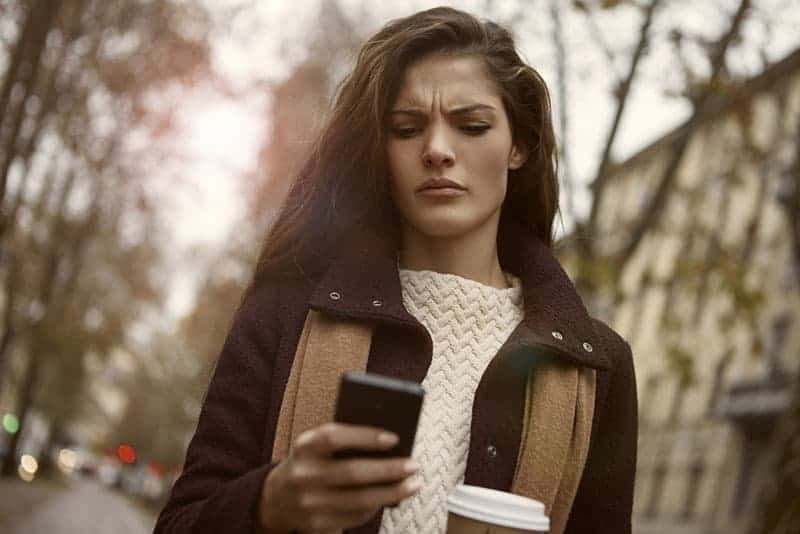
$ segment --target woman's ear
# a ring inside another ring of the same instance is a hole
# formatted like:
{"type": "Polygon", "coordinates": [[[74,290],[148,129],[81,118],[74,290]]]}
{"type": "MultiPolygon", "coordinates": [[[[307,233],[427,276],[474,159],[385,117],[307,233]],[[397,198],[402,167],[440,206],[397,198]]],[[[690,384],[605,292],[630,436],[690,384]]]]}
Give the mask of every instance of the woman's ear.
{"type": "Polygon", "coordinates": [[[521,149],[513,145],[511,154],[510,154],[508,167],[512,170],[517,170],[524,164],[527,159],[528,154],[526,149],[523,148],[521,149]]]}

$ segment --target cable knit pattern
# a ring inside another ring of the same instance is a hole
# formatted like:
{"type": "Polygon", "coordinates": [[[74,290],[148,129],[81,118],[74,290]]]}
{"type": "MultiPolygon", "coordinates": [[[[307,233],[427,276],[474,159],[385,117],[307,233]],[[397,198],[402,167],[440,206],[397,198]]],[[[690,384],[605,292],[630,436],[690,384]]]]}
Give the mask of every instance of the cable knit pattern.
{"type": "Polygon", "coordinates": [[[419,492],[396,507],[383,511],[380,534],[405,533],[445,533],[447,518],[447,496],[454,486],[463,482],[470,436],[471,417],[474,395],[483,372],[524,315],[520,280],[509,273],[505,273],[511,288],[500,289],[455,275],[424,270],[399,269],[404,305],[430,332],[433,343],[432,362],[422,383],[426,392],[412,456],[419,462],[423,486],[419,492]]]}

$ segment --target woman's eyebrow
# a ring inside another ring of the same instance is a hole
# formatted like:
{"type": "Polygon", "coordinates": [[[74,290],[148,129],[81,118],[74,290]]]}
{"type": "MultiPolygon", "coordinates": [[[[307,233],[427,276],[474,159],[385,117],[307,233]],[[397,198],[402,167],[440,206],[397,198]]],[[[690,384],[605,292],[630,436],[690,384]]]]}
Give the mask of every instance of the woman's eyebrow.
{"type": "MultiPolygon", "coordinates": [[[[475,111],[483,110],[492,111],[496,110],[493,106],[485,104],[470,104],[472,105],[459,106],[446,111],[446,115],[463,115],[475,111]]],[[[420,109],[416,108],[402,108],[390,111],[392,115],[399,114],[418,116],[426,116],[427,114],[420,109]]]]}

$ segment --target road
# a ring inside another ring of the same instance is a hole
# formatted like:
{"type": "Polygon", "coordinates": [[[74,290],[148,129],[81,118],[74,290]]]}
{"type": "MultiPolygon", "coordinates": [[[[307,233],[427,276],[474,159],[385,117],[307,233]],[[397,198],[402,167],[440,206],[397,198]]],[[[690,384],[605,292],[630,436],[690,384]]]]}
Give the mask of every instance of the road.
{"type": "Polygon", "coordinates": [[[19,481],[3,481],[0,485],[0,497],[5,503],[0,514],[0,534],[143,534],[152,532],[156,517],[149,514],[121,494],[94,482],[77,480],[68,480],[59,485],[29,484],[19,481]]]}

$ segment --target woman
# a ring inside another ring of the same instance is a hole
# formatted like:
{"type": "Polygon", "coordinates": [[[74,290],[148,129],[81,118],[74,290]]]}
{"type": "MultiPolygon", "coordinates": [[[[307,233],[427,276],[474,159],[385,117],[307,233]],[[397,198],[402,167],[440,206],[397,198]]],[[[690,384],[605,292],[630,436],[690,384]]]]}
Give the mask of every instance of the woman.
{"type": "Polygon", "coordinates": [[[331,118],[296,180],[262,250],[253,281],[246,292],[222,351],[180,476],[155,528],[162,533],[333,531],[364,532],[443,532],[446,524],[446,496],[456,483],[465,483],[510,491],[522,443],[526,374],[518,366],[534,348],[547,348],[558,366],[592,371],[593,381],[587,444],[566,510],[553,521],[552,532],[630,532],[637,433],[637,404],[631,353],[628,345],[605,325],[589,317],[574,288],[551,252],[553,223],[558,203],[554,138],[548,92],[541,77],[520,59],[507,30],[454,9],[439,7],[390,22],[363,45],[354,70],[339,89],[331,118]],[[373,324],[367,371],[422,383],[427,392],[414,449],[414,459],[333,460],[332,453],[345,448],[386,449],[397,439],[377,429],[328,423],[300,434],[283,460],[270,462],[282,400],[308,310],[373,324]]]}

